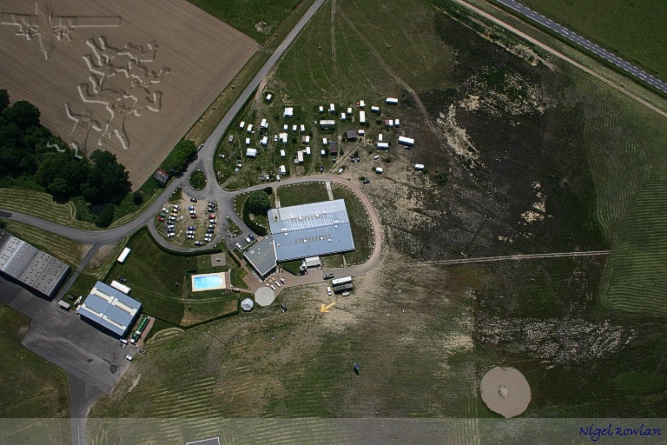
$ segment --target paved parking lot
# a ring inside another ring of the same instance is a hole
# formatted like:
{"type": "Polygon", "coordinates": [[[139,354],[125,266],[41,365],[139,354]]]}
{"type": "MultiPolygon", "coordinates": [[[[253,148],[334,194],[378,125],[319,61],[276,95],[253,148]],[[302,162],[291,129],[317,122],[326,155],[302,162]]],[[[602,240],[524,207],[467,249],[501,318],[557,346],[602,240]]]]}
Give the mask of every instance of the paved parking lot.
{"type": "Polygon", "coordinates": [[[17,310],[32,319],[31,326],[22,343],[28,349],[65,370],[68,375],[70,389],[72,417],[85,417],[91,403],[100,395],[109,391],[117,381],[122,373],[131,364],[124,358],[127,353],[133,355],[137,348],[132,347],[122,348],[119,341],[105,334],[83,321],[73,311],[67,312],[59,308],[56,301],[48,301],[32,294],[23,288],[0,277],[0,301],[17,310]]]}

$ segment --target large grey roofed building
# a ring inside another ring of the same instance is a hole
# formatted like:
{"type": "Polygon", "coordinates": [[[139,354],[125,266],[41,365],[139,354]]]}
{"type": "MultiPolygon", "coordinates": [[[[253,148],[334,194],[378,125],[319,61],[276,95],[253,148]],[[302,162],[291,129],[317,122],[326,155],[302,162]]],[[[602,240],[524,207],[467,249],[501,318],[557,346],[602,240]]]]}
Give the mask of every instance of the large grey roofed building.
{"type": "Polygon", "coordinates": [[[274,248],[273,238],[271,234],[269,234],[244,253],[244,256],[262,278],[265,276],[275,268],[277,264],[276,260],[276,256],[274,248]]]}
{"type": "Polygon", "coordinates": [[[277,260],[283,261],[355,250],[349,219],[344,200],[337,200],[273,209],[269,210],[268,216],[270,228],[273,235],[277,260]]]}
{"type": "Polygon", "coordinates": [[[39,250],[33,246],[5,232],[0,230],[0,270],[14,279],[38,291],[51,299],[60,285],[67,276],[70,269],[68,265],[46,253],[39,250]]]}
{"type": "Polygon", "coordinates": [[[101,326],[112,332],[122,338],[131,327],[139,314],[141,307],[141,303],[112,287],[102,282],[98,281],[82,304],[78,309],[80,315],[101,326]]]}

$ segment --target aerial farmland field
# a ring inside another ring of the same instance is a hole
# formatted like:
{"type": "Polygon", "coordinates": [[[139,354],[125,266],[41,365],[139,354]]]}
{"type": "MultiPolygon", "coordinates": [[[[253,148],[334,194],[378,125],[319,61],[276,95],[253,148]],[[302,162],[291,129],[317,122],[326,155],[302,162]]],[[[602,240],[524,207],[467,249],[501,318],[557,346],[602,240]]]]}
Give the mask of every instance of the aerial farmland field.
{"type": "Polygon", "coordinates": [[[0,85],[7,89],[13,101],[28,100],[41,109],[41,122],[69,143],[74,143],[87,154],[99,148],[113,152],[128,170],[134,187],[140,186],[153,172],[171,149],[257,50],[258,44],[250,38],[185,1],[178,0],[129,2],[92,0],[84,4],[71,0],[60,0],[38,5],[17,0],[2,2],[0,22],[0,57],[3,61],[0,71],[0,85]]]}

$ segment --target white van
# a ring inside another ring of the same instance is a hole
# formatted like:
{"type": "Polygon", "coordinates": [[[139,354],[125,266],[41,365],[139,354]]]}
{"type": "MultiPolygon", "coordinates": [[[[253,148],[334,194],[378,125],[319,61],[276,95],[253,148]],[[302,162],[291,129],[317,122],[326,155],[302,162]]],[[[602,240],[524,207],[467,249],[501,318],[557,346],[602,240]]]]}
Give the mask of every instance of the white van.
{"type": "Polygon", "coordinates": [[[327,295],[330,296],[332,295],[332,291],[330,286],[327,286],[326,289],[327,291],[327,295]]]}
{"type": "Polygon", "coordinates": [[[133,357],[129,355],[127,355],[126,354],[125,359],[131,362],[133,359],[133,357]]]}
{"type": "Polygon", "coordinates": [[[175,232],[171,232],[167,234],[168,238],[169,236],[170,238],[175,236],[176,235],[175,232]]]}

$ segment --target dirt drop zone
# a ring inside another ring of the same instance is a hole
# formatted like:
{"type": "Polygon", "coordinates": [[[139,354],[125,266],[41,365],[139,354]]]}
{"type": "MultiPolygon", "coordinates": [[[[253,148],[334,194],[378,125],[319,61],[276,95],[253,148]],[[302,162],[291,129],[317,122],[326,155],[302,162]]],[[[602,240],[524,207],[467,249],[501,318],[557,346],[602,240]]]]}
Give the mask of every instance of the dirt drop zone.
{"type": "MultiPolygon", "coordinates": [[[[83,3],[72,0],[49,1],[52,13],[51,50],[35,16],[30,18],[31,28],[23,30],[32,37],[20,36],[20,26],[3,24],[0,28],[0,85],[8,90],[12,101],[28,100],[41,110],[41,122],[68,143],[74,142],[88,154],[98,148],[112,151],[127,168],[134,188],[139,187],[156,169],[177,142],[216,97],[223,90],[259,47],[252,39],[187,2],[174,0],[130,2],[115,0],[94,0],[83,3]]],[[[12,14],[36,16],[36,3],[19,0],[6,0],[0,7],[3,23],[12,22],[12,14]]],[[[25,17],[14,16],[17,23],[25,17]]]]}

